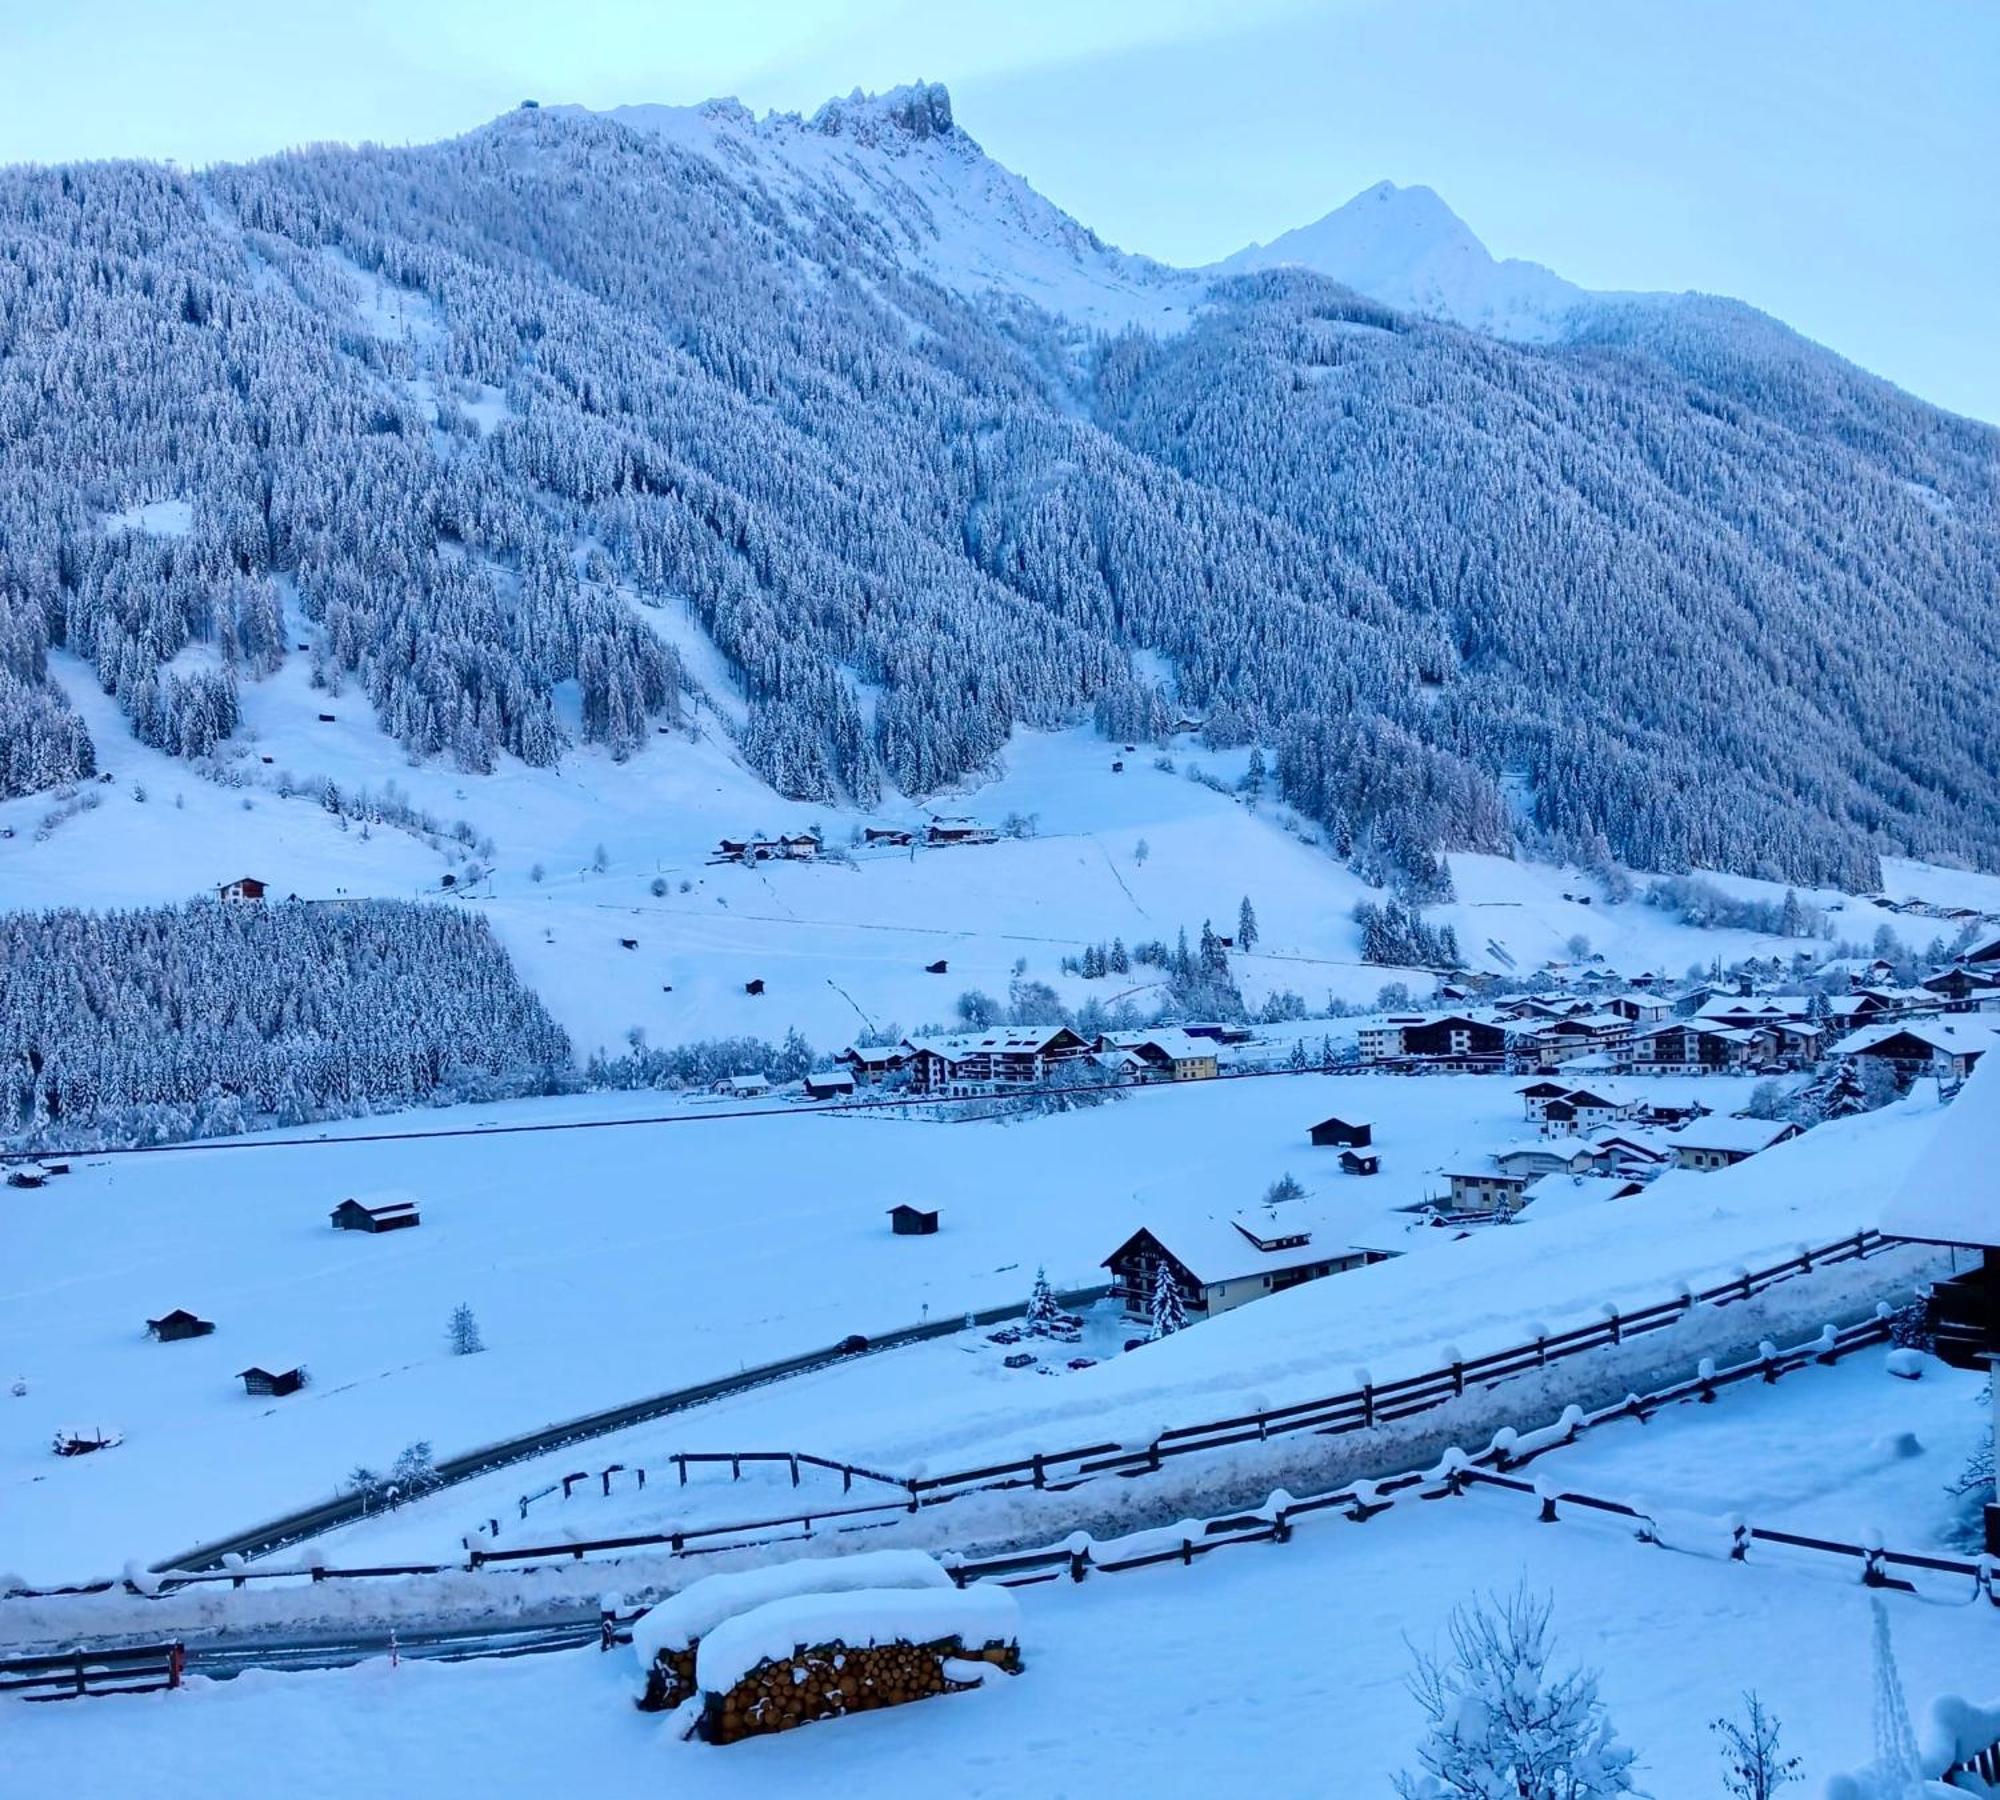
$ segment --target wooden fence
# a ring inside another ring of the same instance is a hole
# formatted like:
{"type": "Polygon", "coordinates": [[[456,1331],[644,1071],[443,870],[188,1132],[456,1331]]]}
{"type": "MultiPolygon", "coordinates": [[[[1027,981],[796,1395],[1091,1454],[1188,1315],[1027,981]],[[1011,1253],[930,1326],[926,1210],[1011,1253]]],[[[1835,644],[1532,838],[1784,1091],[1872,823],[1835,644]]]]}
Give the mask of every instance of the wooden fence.
{"type": "Polygon", "coordinates": [[[184,1646],[175,1641],[122,1648],[78,1650],[53,1654],[0,1659],[0,1693],[37,1701],[120,1693],[140,1693],[181,1687],[185,1666],[184,1646]]]}

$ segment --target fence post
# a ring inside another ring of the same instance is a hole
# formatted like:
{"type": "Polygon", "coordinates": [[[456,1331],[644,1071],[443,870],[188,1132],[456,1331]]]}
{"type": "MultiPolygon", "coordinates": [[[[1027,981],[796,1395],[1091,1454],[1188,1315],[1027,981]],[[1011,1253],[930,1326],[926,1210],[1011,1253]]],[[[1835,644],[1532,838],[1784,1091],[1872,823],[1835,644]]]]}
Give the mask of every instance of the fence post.
{"type": "Polygon", "coordinates": [[[1043,1489],[1046,1485],[1045,1463],[1043,1453],[1035,1452],[1032,1458],[1032,1485],[1037,1489],[1043,1489]]]}
{"type": "Polygon", "coordinates": [[[78,1697],[88,1694],[84,1651],[80,1647],[75,1653],[75,1691],[78,1697]]]}
{"type": "Polygon", "coordinates": [[[1619,1310],[1615,1303],[1605,1303],[1604,1310],[1609,1332],[1609,1343],[1615,1347],[1622,1342],[1621,1331],[1622,1322],[1619,1310]]]}
{"type": "Polygon", "coordinates": [[[740,1457],[732,1454],[731,1458],[732,1476],[732,1481],[741,1481],[741,1461],[740,1457]]]}
{"type": "Polygon", "coordinates": [[[1281,1508],[1274,1511],[1272,1518],[1273,1541],[1280,1543],[1289,1543],[1293,1533],[1293,1528],[1290,1522],[1287,1509],[1281,1508]]]}
{"type": "Polygon", "coordinates": [[[1183,1537],[1182,1542],[1182,1558],[1183,1566],[1191,1566],[1193,1558],[1193,1542],[1191,1538],[1183,1537]]]}
{"type": "Polygon", "coordinates": [[[1538,1522],[1549,1523],[1559,1522],[1556,1492],[1552,1489],[1541,1489],[1540,1494],[1540,1506],[1538,1522]]]}
{"type": "Polygon", "coordinates": [[[1775,1384],[1779,1378],[1777,1346],[1769,1339],[1760,1341],[1759,1354],[1762,1370],[1762,1379],[1766,1385],[1775,1384]]]}
{"type": "Polygon", "coordinates": [[[604,1607],[600,1614],[600,1652],[608,1652],[614,1648],[616,1637],[616,1614],[610,1607],[604,1607]]]}
{"type": "Polygon", "coordinates": [[[1749,1529],[1746,1523],[1738,1521],[1732,1526],[1732,1546],[1729,1552],[1729,1560],[1741,1562],[1747,1561],[1747,1552],[1749,1541],[1749,1529]]]}
{"type": "Polygon", "coordinates": [[[678,1469],[679,1485],[683,1486],[687,1485],[687,1463],[685,1454],[677,1453],[672,1457],[678,1469]]]}
{"type": "Polygon", "coordinates": [[[1081,1546],[1071,1548],[1069,1555],[1069,1573],[1073,1582],[1081,1582],[1086,1578],[1090,1565],[1090,1555],[1088,1542],[1081,1546]]]}
{"type": "Polygon", "coordinates": [[[795,1489],[800,1485],[800,1471],[797,1453],[790,1453],[789,1461],[791,1484],[795,1489]]]}
{"type": "Polygon", "coordinates": [[[176,1640],[169,1644],[168,1685],[170,1689],[177,1689],[182,1685],[185,1666],[185,1652],[183,1642],[176,1640]]]}
{"type": "Polygon", "coordinates": [[[1364,1429],[1373,1430],[1375,1422],[1374,1387],[1372,1381],[1364,1383],[1360,1391],[1364,1429]]]}

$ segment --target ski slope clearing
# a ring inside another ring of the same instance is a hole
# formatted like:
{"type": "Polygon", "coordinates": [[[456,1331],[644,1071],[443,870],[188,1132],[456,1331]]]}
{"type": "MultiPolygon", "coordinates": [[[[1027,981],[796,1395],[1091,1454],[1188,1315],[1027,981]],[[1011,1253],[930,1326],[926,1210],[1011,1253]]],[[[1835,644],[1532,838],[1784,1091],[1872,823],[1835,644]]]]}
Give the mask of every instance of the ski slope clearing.
{"type": "MultiPolygon", "coordinates": [[[[160,1792],[261,1793],[277,1759],[299,1800],[414,1789],[521,1795],[567,1790],[586,1769],[593,1785],[735,1797],[749,1791],[862,1797],[931,1786],[943,1768],[964,1795],[1241,1792],[1246,1746],[1256,1746],[1259,1791],[1272,1797],[1382,1794],[1408,1761],[1421,1721],[1404,1685],[1411,1645],[1430,1648],[1455,1601],[1519,1583],[1553,1598],[1559,1662],[1602,1666],[1604,1699],[1623,1739],[1639,1751],[1646,1791],[1676,1798],[1714,1792],[1717,1763],[1706,1725],[1753,1685],[1782,1720],[1787,1750],[1803,1756],[1807,1792],[1870,1754],[1867,1598],[1848,1573],[1671,1554],[1576,1517],[1550,1529],[1518,1497],[1482,1493],[1440,1505],[1404,1504],[1361,1527],[1331,1519],[1300,1530],[1291,1543],[1224,1551],[1185,1569],[1173,1566],[1021,1590],[1023,1675],[976,1691],[720,1749],[675,1741],[667,1718],[633,1710],[634,1658],[591,1651],[458,1665],[376,1662],[334,1673],[244,1676],[178,1693],[19,1709],[9,1722],[9,1768],[24,1792],[113,1793],[107,1772],[144,1767],[160,1792]]],[[[1994,1620],[1988,1607],[1937,1606],[1889,1595],[1896,1649],[1914,1713],[1992,1667],[1994,1620]]]]}

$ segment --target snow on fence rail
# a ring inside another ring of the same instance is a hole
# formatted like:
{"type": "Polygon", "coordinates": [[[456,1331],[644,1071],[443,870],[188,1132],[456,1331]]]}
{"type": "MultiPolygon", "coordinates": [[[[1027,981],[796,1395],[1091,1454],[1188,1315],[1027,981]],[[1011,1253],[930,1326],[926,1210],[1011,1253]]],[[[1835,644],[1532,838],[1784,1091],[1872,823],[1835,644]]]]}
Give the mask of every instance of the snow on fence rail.
{"type": "MultiPolygon", "coordinates": [[[[745,1465],[787,1465],[792,1488],[801,1486],[803,1468],[814,1468],[841,1476],[843,1493],[851,1492],[856,1479],[900,1489],[905,1485],[900,1478],[854,1464],[801,1451],[744,1451],[740,1452],[674,1452],[663,1460],[675,1470],[680,1488],[688,1485],[688,1468],[729,1464],[732,1481],[741,1481],[745,1465]]],[[[599,1498],[609,1498],[621,1477],[631,1489],[642,1491],[649,1485],[647,1467],[614,1462],[597,1471],[575,1471],[517,1500],[518,1521],[525,1521],[531,1507],[555,1495],[567,1502],[580,1487],[587,1496],[594,1491],[599,1498]]],[[[483,1527],[491,1537],[499,1536],[500,1520],[490,1517],[483,1527]]]]}
{"type": "MultiPolygon", "coordinates": [[[[221,1569],[127,1569],[124,1578],[48,1589],[8,1588],[0,1598],[44,1598],[123,1590],[152,1597],[203,1584],[290,1580],[326,1580],[443,1574],[498,1565],[534,1565],[626,1551],[664,1549],[674,1557],[812,1538],[829,1526],[836,1532],[874,1527],[969,1493],[1032,1485],[1063,1493],[1103,1473],[1137,1478],[1160,1470],[1167,1459],[1300,1431],[1338,1434],[1400,1419],[1463,1394],[1469,1381],[1493,1382],[1673,1323],[1694,1305],[1742,1300],[1790,1276],[1871,1254],[1891,1241],[1866,1230],[1764,1270],[1743,1272],[1718,1288],[1562,1333],[1423,1375],[1345,1395],[1168,1431],[1139,1451],[1108,1444],[922,1480],[896,1480],[900,1498],[762,1519],[490,1550],[469,1544],[465,1563],[333,1568],[317,1556],[296,1564],[251,1566],[232,1555],[221,1569]]],[[[1686,1400],[1710,1401],[1724,1388],[1832,1361],[1888,1337],[1887,1305],[1878,1305],[1874,1318],[1841,1330],[1829,1325],[1808,1342],[1785,1351],[1766,1341],[1755,1358],[1720,1371],[1704,1356],[1693,1377],[1587,1414],[1572,1406],[1556,1425],[1525,1437],[1503,1430],[1484,1455],[1505,1470],[1593,1425],[1631,1418],[1686,1400]]],[[[699,1453],[727,1461],[731,1453],[699,1453]]]]}
{"type": "Polygon", "coordinates": [[[0,1659],[0,1693],[37,1701],[120,1693],[140,1693],[181,1687],[185,1668],[185,1652],[180,1641],[0,1659]]]}

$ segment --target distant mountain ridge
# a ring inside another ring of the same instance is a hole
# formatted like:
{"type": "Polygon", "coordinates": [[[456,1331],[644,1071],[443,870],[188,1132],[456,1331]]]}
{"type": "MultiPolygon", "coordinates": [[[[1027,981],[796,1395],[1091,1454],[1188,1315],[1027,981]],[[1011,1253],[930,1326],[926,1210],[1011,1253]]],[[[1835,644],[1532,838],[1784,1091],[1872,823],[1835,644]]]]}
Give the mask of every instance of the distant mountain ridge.
{"type": "Polygon", "coordinates": [[[145,742],[227,769],[241,687],[302,656],[328,692],[357,688],[400,756],[446,758],[473,775],[601,744],[613,756],[670,755],[708,657],[728,666],[740,754],[781,793],[804,800],[931,794],[989,764],[1013,728],[1089,717],[1120,739],[1156,736],[1192,708],[1212,742],[1273,748],[1283,793],[1343,853],[1419,898],[1438,890],[1438,848],[1508,848],[1869,887],[1884,851],[2000,865],[2000,434],[1923,405],[1741,305],[1697,297],[1587,296],[1534,265],[1494,262],[1434,195],[1384,187],[1229,267],[1186,272],[1116,251],[979,151],[939,87],[923,85],[756,121],[741,107],[520,110],[455,141],[406,150],[322,148],[192,176],[143,163],[0,171],[0,795],[60,785],[103,759],[45,671],[50,644],[84,657],[145,742]]]}

